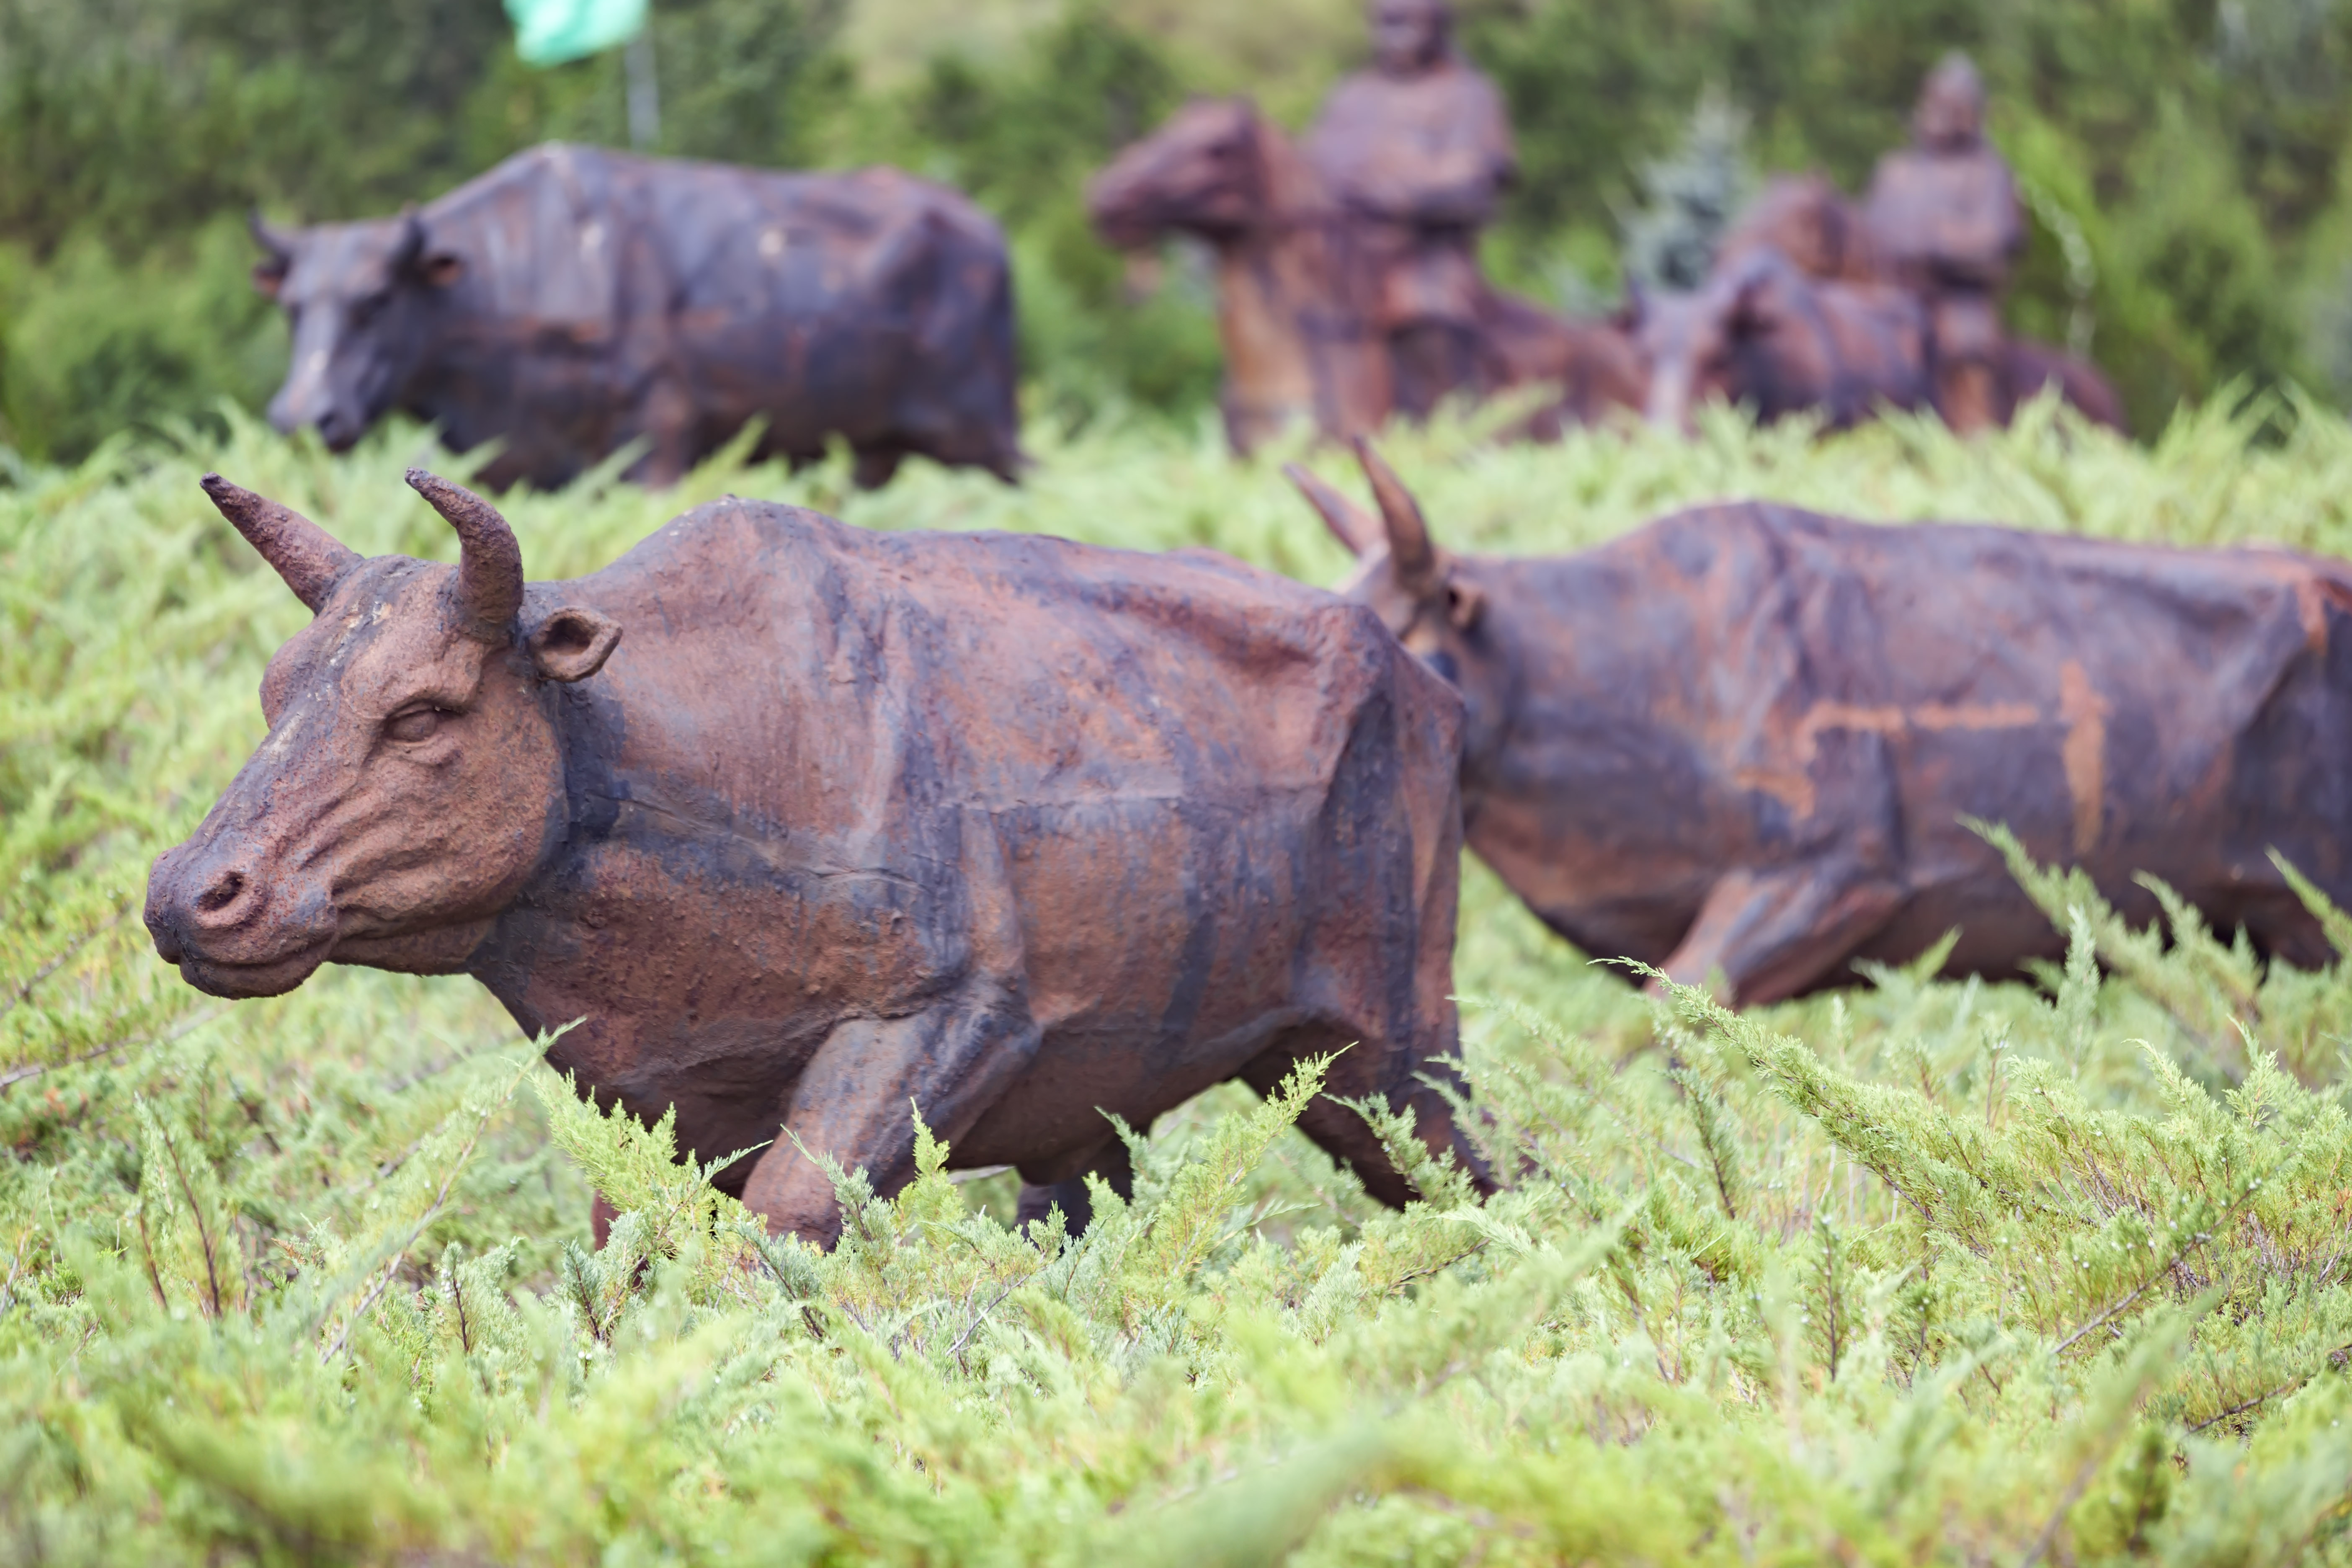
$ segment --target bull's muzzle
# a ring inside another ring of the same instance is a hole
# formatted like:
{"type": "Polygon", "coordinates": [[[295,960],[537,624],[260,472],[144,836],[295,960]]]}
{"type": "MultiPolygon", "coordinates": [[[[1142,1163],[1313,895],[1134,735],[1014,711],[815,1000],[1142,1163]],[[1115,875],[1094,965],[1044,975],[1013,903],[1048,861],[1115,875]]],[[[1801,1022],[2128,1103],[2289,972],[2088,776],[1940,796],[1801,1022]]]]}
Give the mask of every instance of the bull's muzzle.
{"type": "Polygon", "coordinates": [[[323,889],[299,897],[265,874],[258,857],[234,842],[184,845],[161,856],[152,868],[143,919],[160,957],[179,966],[187,982],[210,994],[226,998],[278,995],[298,986],[324,962],[333,944],[337,928],[323,889]]]}

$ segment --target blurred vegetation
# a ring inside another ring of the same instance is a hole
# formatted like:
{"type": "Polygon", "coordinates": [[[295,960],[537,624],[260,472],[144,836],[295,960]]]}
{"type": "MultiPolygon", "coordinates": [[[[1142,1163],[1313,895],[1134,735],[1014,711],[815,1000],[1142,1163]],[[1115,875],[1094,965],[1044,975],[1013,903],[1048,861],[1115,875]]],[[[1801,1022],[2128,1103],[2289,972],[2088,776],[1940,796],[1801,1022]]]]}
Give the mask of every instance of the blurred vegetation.
{"type": "MultiPolygon", "coordinates": [[[[2227,384],[2298,383],[2334,401],[2352,395],[2352,208],[2343,179],[2352,131],[2352,0],[1462,0],[1465,47],[1507,91],[1526,171],[1488,255],[1506,280],[1584,309],[1614,297],[1628,229],[1703,100],[1744,118],[1748,174],[1817,166],[1858,190],[1876,156],[1901,140],[1919,78],[1945,48],[1973,50],[1992,87],[1994,133],[2030,188],[2037,225],[2011,313],[2019,329],[2061,341],[2083,327],[2144,430],[2227,384]]],[[[618,53],[542,72],[521,68],[494,0],[0,0],[0,441],[34,456],[78,458],[127,418],[208,417],[223,395],[252,407],[266,390],[275,326],[245,299],[226,222],[256,203],[288,221],[359,216],[427,199],[542,138],[626,142],[618,53]]],[[[1046,410],[1079,418],[1115,405],[1185,415],[1209,399],[1217,373],[1208,277],[1197,256],[1173,254],[1147,291],[1087,234],[1077,202],[1085,174],[1191,91],[1252,91],[1294,127],[1362,49],[1352,0],[655,0],[663,152],[794,167],[889,159],[963,184],[1008,223],[1016,252],[1026,367],[1046,410]]]]}
{"type": "MultiPolygon", "coordinates": [[[[1425,1203],[1388,1214],[1289,1127],[1299,1102],[1223,1087],[1150,1129],[1131,1206],[1103,1192],[1086,1238],[1009,1230],[1010,1176],[954,1183],[938,1168],[887,1203],[844,1175],[853,1222],[830,1257],[772,1240],[647,1129],[586,1110],[475,983],[330,967],[285,998],[220,1005],[156,962],[137,917],[147,861],[192,828],[263,732],[255,694],[264,660],[306,614],[203,500],[195,475],[215,466],[314,515],[358,550],[449,558],[453,537],[398,477],[431,443],[397,421],[339,459],[229,412],[216,427],[110,443],[79,467],[25,466],[0,493],[0,1560],[30,1563],[2284,1563],[2352,1559],[2352,973],[2260,966],[2226,931],[2129,931],[2080,884],[2017,867],[2074,949],[2034,984],[1948,984],[1874,967],[1855,988],[1733,1019],[1688,994],[1660,1007],[1550,936],[1470,861],[1456,965],[1479,1130],[1508,1186],[1487,1205],[1424,1167],[1425,1203]],[[625,1211],[604,1252],[585,1247],[591,1184],[625,1211]]],[[[1449,545],[1522,552],[1580,547],[1704,497],[1750,494],[1890,519],[1954,514],[2102,536],[2352,551],[2352,424],[2288,397],[2189,414],[2142,448],[2034,411],[2016,430],[1969,442],[1910,417],[1828,439],[1710,412],[1693,442],[1637,429],[1498,449],[1475,421],[1397,434],[1387,448],[1449,545]]],[[[1212,424],[1103,418],[1027,433],[1041,465],[1022,489],[919,462],[881,493],[851,490],[845,456],[795,475],[720,456],[664,496],[600,479],[505,501],[534,577],[593,572],[685,506],[730,491],[825,507],[867,526],[1021,527],[1150,549],[1207,544],[1317,581],[1344,562],[1275,468],[1303,457],[1354,487],[1328,452],[1230,461],[1212,424]]]]}

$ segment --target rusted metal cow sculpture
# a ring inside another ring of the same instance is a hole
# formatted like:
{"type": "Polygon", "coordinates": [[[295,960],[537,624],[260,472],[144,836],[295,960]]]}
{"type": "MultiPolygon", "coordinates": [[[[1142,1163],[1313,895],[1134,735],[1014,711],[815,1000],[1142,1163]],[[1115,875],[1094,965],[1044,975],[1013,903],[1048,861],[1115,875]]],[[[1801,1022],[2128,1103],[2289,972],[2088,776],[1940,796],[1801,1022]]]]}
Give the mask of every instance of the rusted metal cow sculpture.
{"type": "Polygon", "coordinates": [[[254,223],[266,254],[256,284],[289,312],[293,362],[268,415],[281,431],[311,425],[338,451],[395,406],[438,424],[454,448],[505,443],[483,476],[489,484],[559,485],[635,440],[649,444],[632,473],[651,484],[668,483],[756,419],[767,421],[758,455],[814,458],[835,434],[855,448],[860,483],[882,483],[910,453],[1014,476],[1018,462],[1013,312],[1005,244],[993,222],[954,192],[885,167],[842,174],[779,174],[551,144],[519,154],[421,209],[392,218],[284,231],[254,223]]]}
{"type": "Polygon", "coordinates": [[[1594,551],[1536,560],[1452,555],[1434,545],[1414,500],[1368,448],[1360,448],[1380,507],[1377,521],[1302,469],[1292,476],[1360,563],[1346,588],[1458,686],[1468,706],[1463,782],[1467,841],[1550,927],[1595,955],[1633,957],[1692,984],[1718,973],[1735,1003],[1765,1003],[1842,980],[1855,958],[1907,962],[1958,928],[1947,972],[2004,974],[2063,943],[1963,816],[2006,824],[2041,862],[2083,867],[2128,919],[2144,923],[2158,911],[2136,873],[2160,877],[2214,922],[2304,966],[2326,962],[2323,932],[2268,858],[2273,847],[2340,902],[2352,898],[2352,567],[2278,551],[2193,552],[1965,525],[1874,526],[1752,502],[1682,511],[1594,551]]]}
{"type": "MultiPolygon", "coordinates": [[[[289,992],[327,961],[479,978],[528,1031],[584,1018],[550,1054],[603,1099],[650,1118],[675,1105],[680,1142],[707,1157],[766,1145],[719,1180],[778,1229],[828,1242],[840,1222],[830,1183],[793,1142],[866,1171],[886,1194],[912,1176],[910,1100],[963,1165],[1017,1164],[1033,1214],[1051,1196],[1083,1214],[1082,1172],[1124,1159],[1103,1110],[1139,1124],[1222,1079],[1268,1089],[1304,1055],[1338,1050],[1329,1092],[1386,1099],[1485,1178],[1438,1092],[1456,1036],[1449,989],[1459,844],[1460,701],[1360,606],[1203,552],[1159,558],[1025,535],[870,533],[801,510],[728,500],[686,514],[594,576],[527,585],[515,536],[486,501],[415,470],[409,477],[462,539],[458,566],[356,555],[290,510],[208,476],[208,492],[316,617],[272,659],[261,690],[270,733],[194,836],[154,864],[145,915],[159,952],[205,992],[236,998],[289,992]]],[[[1301,1125],[1391,1205],[1410,1191],[1361,1118],[1318,1099],[1301,1125]]]]}
{"type": "MultiPolygon", "coordinates": [[[[1340,438],[1377,429],[1400,406],[1384,302],[1394,257],[1367,236],[1297,147],[1242,99],[1191,103],[1153,136],[1126,150],[1089,184],[1087,201],[1095,226],[1108,244],[1132,249],[1171,231],[1191,234],[1212,246],[1217,258],[1220,332],[1226,361],[1222,405],[1231,445],[1244,455],[1297,426],[1340,438]]],[[[1543,384],[1559,387],[1559,396],[1529,420],[1523,433],[1538,438],[1557,434],[1563,424],[1591,422],[1612,407],[1640,408],[1645,382],[1632,343],[1610,323],[1570,321],[1478,281],[1467,310],[1475,329],[1476,384],[1489,390],[1543,384]]]]}

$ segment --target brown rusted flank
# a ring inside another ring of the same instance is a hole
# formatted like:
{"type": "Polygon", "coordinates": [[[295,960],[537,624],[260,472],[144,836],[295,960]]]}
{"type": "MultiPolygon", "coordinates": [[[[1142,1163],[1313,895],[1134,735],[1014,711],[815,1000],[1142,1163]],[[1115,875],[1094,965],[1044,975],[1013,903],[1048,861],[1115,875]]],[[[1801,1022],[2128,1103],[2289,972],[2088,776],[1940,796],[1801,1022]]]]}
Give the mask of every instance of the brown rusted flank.
{"type": "MultiPolygon", "coordinates": [[[[1968,525],[1876,526],[1749,502],[1677,512],[1598,550],[1530,560],[1434,552],[1435,580],[1407,590],[1381,542],[1364,549],[1344,592],[1372,607],[1407,647],[1456,683],[1466,703],[1463,782],[1466,839],[1551,928],[1599,957],[1630,956],[1692,982],[1718,973],[1734,1001],[1764,1002],[1848,979],[1853,959],[1907,962],[1958,927],[1948,972],[2007,975],[2064,943],[1963,816],[2006,824],[2043,864],[2080,867],[2135,923],[2159,915],[2140,871],[2174,886],[2220,930],[2244,929],[2259,950],[2315,966],[2329,953],[2320,930],[2268,858],[2273,847],[2341,902],[2352,893],[2352,570],[2277,550],[2196,552],[1968,525]]],[[[1326,486],[1311,499],[1344,541],[1381,525],[1326,486]]]]}
{"type": "Polygon", "coordinates": [[[199,482],[220,512],[278,573],[305,607],[316,612],[331,595],[337,582],[362,560],[311,521],[286,506],[230,483],[216,473],[205,473],[199,482]]]}
{"type": "Polygon", "coordinates": [[[654,484],[671,482],[755,419],[765,422],[754,456],[814,459],[836,434],[856,452],[859,482],[881,483],[908,454],[984,467],[1011,479],[1019,466],[1010,268],[997,226],[956,193],[887,167],[840,174],[782,174],[551,143],[520,153],[418,210],[390,218],[281,231],[257,223],[256,284],[290,313],[292,363],[268,413],[281,431],[309,426],[340,451],[395,406],[436,424],[456,449],[500,441],[481,482],[555,487],[635,442],[645,446],[631,475],[654,484]]]}
{"type": "MultiPolygon", "coordinates": [[[[329,961],[479,979],[530,1032],[583,1019],[550,1054],[601,1100],[651,1118],[675,1107],[680,1144],[705,1158],[764,1146],[719,1179],[778,1229],[829,1241],[839,1221],[830,1184],[799,1146],[865,1169],[886,1193],[912,1175],[911,1099],[963,1166],[1018,1165],[1027,1212],[1082,1208],[1086,1171],[1123,1171],[1106,1110],[1139,1126],[1204,1088],[1232,1079],[1267,1091],[1304,1056],[1339,1051],[1328,1088],[1413,1110],[1423,1136],[1486,1177],[1433,1083],[1450,1083],[1461,701],[1360,606],[1204,552],[1160,558],[1026,535],[872,533],[797,509],[728,500],[685,514],[592,577],[526,585],[504,637],[486,642],[459,568],[389,556],[360,563],[272,661],[262,692],[270,733],[193,837],[154,864],[145,916],[159,952],[197,986],[225,997],[282,994],[329,961]]],[[[1411,1193],[1360,1117],[1320,1099],[1301,1126],[1392,1205],[1411,1193]]],[[[474,521],[468,561],[496,511],[425,477],[418,487],[474,521]]]]}
{"type": "MultiPolygon", "coordinates": [[[[1217,255],[1220,336],[1226,360],[1221,403],[1230,444],[1244,455],[1297,427],[1341,440],[1376,429],[1396,412],[1421,413],[1445,393],[1540,385],[1559,389],[1517,433],[1538,439],[1641,403],[1644,378],[1630,339],[1610,323],[1570,321],[1496,289],[1477,272],[1466,238],[1476,224],[1416,226],[1401,216],[1417,201],[1439,201],[1431,169],[1394,168],[1387,192],[1401,205],[1381,216],[1365,205],[1378,165],[1349,163],[1347,180],[1337,181],[1243,99],[1194,101],[1097,174],[1087,186],[1088,213],[1106,243],[1134,249],[1173,231],[1196,237],[1217,255]]],[[[1457,147],[1446,132],[1437,162],[1457,169],[1465,212],[1475,212],[1483,163],[1475,140],[1457,147]]],[[[1433,92],[1456,93],[1463,79],[1448,67],[1433,92]]],[[[1453,111],[1441,103],[1423,106],[1443,124],[1453,111]]]]}

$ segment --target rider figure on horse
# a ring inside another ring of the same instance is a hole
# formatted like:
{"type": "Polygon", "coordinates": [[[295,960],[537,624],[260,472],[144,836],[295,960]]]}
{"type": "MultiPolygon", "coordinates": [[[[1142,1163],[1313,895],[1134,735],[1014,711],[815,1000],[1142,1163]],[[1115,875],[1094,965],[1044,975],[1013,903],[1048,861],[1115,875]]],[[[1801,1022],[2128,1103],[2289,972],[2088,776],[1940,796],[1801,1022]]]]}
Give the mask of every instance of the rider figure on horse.
{"type": "Polygon", "coordinates": [[[1947,424],[1960,432],[1983,428],[2004,419],[2000,300],[2027,233],[2011,168],[1984,138],[1985,89],[1968,57],[1956,53],[1946,57],[1927,79],[1914,116],[1912,147],[1888,153],[1879,163],[1865,204],[1865,223],[1882,264],[1896,281],[1916,293],[1928,310],[1936,403],[1947,424]]]}
{"type": "Polygon", "coordinates": [[[1516,174],[1516,156],[1502,100],[1491,81],[1459,58],[1452,44],[1452,8],[1446,0],[1370,0],[1368,18],[1373,44],[1373,67],[1339,83],[1307,137],[1306,151],[1353,218],[1360,260],[1372,271],[1376,324],[1390,346],[1398,409],[1423,416],[1450,391],[1485,391],[1478,322],[1486,290],[1475,255],[1478,230],[1492,219],[1499,195],[1516,174]]]}

